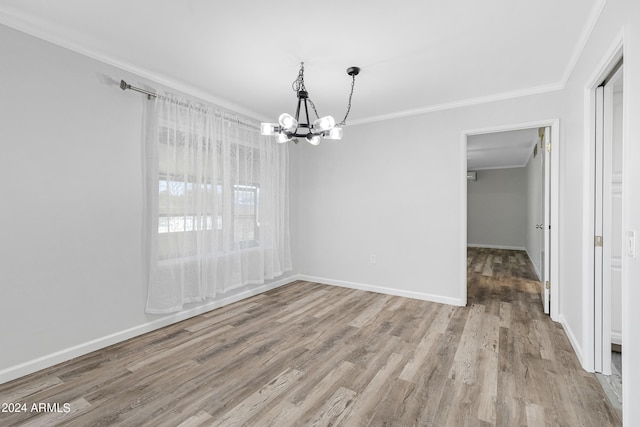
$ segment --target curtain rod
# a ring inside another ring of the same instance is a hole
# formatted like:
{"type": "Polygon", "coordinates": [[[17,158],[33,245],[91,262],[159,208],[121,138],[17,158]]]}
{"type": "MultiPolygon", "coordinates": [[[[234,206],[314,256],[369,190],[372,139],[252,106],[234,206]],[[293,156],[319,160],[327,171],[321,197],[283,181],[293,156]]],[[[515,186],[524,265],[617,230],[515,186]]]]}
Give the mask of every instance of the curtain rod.
{"type": "Polygon", "coordinates": [[[128,89],[142,93],[147,95],[147,98],[150,99],[157,96],[155,93],[136,87],[126,83],[123,79],[120,83],[120,87],[123,91],[127,89],[128,89]]]}
{"type": "MultiPolygon", "coordinates": [[[[131,85],[127,83],[123,80],[120,81],[120,87],[123,91],[128,89],[131,90],[142,93],[147,95],[147,99],[155,98],[159,95],[141,88],[136,87],[131,85]]],[[[245,122],[238,119],[237,123],[253,129],[258,131],[259,127],[254,124],[245,122]]]]}

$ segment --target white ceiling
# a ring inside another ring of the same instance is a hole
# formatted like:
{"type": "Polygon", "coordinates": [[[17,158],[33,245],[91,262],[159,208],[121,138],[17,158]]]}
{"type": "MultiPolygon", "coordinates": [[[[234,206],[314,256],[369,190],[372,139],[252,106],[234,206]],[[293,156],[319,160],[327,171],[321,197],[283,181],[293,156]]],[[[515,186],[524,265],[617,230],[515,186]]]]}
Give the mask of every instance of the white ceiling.
{"type": "Polygon", "coordinates": [[[485,1],[369,0],[306,2],[295,0],[267,1],[154,0],[3,0],[0,4],[0,22],[77,51],[124,68],[137,74],[260,119],[272,121],[283,111],[293,112],[296,99],[290,85],[297,75],[300,61],[304,61],[306,86],[321,115],[331,114],[339,120],[344,115],[350,82],[345,70],[350,66],[359,66],[363,69],[357,79],[349,123],[353,124],[556,89],[563,86],[606,0],[548,0],[526,1],[500,0],[485,1]]]}
{"type": "Polygon", "coordinates": [[[486,134],[472,135],[467,137],[467,170],[475,170],[520,167],[525,167],[533,151],[534,145],[539,141],[537,128],[509,131],[486,134]]]}

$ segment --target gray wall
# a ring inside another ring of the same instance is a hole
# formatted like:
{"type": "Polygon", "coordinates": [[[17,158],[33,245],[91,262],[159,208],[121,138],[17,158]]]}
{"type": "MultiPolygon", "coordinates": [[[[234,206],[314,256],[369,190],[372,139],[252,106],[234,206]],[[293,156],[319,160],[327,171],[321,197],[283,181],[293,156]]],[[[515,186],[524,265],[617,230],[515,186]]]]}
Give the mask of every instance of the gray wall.
{"type": "Polygon", "coordinates": [[[493,247],[511,249],[524,249],[526,240],[527,214],[527,176],[525,168],[508,168],[477,171],[477,181],[467,183],[467,242],[469,246],[493,247]]]}
{"type": "MultiPolygon", "coordinates": [[[[3,341],[0,356],[0,382],[50,364],[178,320],[188,313],[165,316],[149,316],[144,313],[146,286],[143,277],[145,260],[141,257],[142,179],[141,140],[143,96],[135,92],[119,90],[118,84],[121,78],[137,86],[162,88],[157,84],[97,61],[0,25],[0,120],[2,124],[0,174],[3,184],[0,214],[0,335],[3,341]]],[[[297,235],[297,152],[291,152],[291,202],[292,234],[297,235]]],[[[220,303],[256,292],[261,286],[252,286],[221,296],[220,303]]],[[[294,270],[299,252],[295,239],[292,243],[294,270]]],[[[197,312],[199,305],[189,306],[197,312]]]]}
{"type": "MultiPolygon", "coordinates": [[[[343,141],[328,141],[316,147],[297,144],[300,155],[299,210],[300,242],[310,242],[301,249],[299,269],[307,277],[327,283],[332,283],[456,304],[464,304],[466,292],[467,199],[465,131],[540,121],[560,116],[560,91],[542,94],[353,126],[348,126],[343,141]],[[376,264],[370,262],[370,254],[378,255],[376,264]]],[[[524,236],[518,246],[524,247],[524,236]]]]}

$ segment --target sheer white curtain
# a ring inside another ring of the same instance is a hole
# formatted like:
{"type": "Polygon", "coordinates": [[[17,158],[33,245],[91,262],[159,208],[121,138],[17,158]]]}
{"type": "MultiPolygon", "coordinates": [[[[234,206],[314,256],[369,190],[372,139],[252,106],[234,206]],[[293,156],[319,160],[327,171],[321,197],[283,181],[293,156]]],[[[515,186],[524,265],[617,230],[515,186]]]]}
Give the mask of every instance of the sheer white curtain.
{"type": "Polygon", "coordinates": [[[288,145],[274,143],[272,139],[260,135],[258,125],[215,106],[205,105],[159,92],[154,103],[147,102],[145,142],[145,236],[149,282],[146,312],[151,313],[167,313],[181,310],[186,303],[201,301],[244,285],[261,284],[292,269],[289,238],[288,145]]]}

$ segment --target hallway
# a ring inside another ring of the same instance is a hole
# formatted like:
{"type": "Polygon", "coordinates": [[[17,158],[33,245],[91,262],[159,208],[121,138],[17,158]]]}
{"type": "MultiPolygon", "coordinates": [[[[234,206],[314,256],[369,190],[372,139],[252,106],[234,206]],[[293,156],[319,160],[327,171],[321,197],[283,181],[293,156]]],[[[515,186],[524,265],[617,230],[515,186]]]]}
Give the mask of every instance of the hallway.
{"type": "Polygon", "coordinates": [[[486,315],[498,316],[500,320],[499,349],[497,420],[520,420],[515,424],[540,425],[621,425],[620,419],[606,397],[595,375],[583,370],[561,325],[552,321],[543,313],[540,296],[540,285],[526,252],[522,251],[480,248],[467,248],[468,302],[469,306],[484,305],[486,315]]]}

